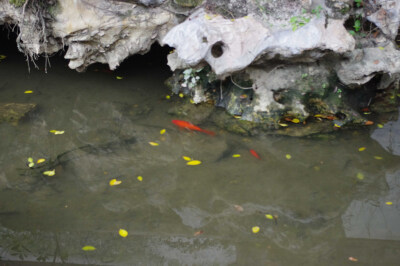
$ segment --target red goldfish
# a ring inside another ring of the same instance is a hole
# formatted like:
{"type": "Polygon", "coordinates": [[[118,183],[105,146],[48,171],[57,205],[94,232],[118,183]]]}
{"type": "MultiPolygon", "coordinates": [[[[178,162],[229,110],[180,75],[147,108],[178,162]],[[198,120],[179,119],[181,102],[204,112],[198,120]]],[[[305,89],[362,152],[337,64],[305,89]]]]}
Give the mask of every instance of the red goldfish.
{"type": "Polygon", "coordinates": [[[205,133],[212,136],[215,136],[215,134],[214,132],[203,129],[199,128],[201,127],[196,126],[189,122],[180,120],[172,120],[172,123],[176,125],[181,128],[185,128],[189,130],[197,131],[205,133]]]}
{"type": "Polygon", "coordinates": [[[258,159],[262,159],[261,158],[255,150],[251,149],[249,150],[252,155],[258,159]]]}

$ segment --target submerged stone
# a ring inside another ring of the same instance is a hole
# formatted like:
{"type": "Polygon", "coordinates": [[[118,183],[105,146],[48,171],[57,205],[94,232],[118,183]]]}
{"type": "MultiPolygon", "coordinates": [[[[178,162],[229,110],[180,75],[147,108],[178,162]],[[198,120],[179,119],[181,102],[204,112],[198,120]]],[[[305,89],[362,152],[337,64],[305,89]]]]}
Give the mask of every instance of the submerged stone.
{"type": "Polygon", "coordinates": [[[0,123],[4,122],[8,122],[14,124],[16,124],[30,112],[34,110],[35,109],[37,105],[33,103],[0,103],[0,123]]]}

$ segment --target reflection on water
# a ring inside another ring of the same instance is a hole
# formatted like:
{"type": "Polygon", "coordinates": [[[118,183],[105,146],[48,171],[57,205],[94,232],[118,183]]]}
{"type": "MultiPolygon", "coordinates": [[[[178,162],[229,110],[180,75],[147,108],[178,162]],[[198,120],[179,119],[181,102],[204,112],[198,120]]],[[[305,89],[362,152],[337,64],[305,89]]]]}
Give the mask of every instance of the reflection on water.
{"type": "MultiPolygon", "coordinates": [[[[124,66],[115,73],[104,73],[101,66],[94,67],[82,75],[66,69],[65,62],[56,62],[48,75],[38,70],[28,74],[24,64],[11,56],[0,65],[0,102],[38,103],[39,108],[16,126],[5,123],[0,124],[0,241],[1,260],[14,260],[101,264],[110,265],[341,265],[349,263],[348,257],[354,257],[364,265],[396,265],[400,259],[399,158],[395,148],[375,141],[375,136],[380,132],[379,142],[386,141],[382,133],[390,123],[370,134],[365,130],[337,133],[328,138],[245,137],[231,134],[206,123],[200,125],[217,133],[216,137],[180,130],[171,123],[171,119],[182,119],[168,114],[169,108],[187,101],[178,97],[166,101],[165,96],[168,92],[162,82],[169,74],[155,66],[144,66],[140,69],[124,66]],[[30,170],[26,165],[28,157],[45,158],[46,162],[30,170]],[[187,166],[182,155],[203,161],[200,166],[187,166]],[[96,251],[88,252],[80,250],[85,245],[96,246],[96,251]],[[42,175],[43,170],[56,170],[56,175],[52,177],[42,175]],[[123,239],[117,233],[121,227],[130,233],[123,239]],[[113,177],[123,182],[117,186],[108,186],[113,177]],[[49,134],[52,129],[66,131],[63,135],[49,134]],[[262,159],[258,160],[248,152],[255,149],[262,159]],[[253,225],[261,228],[258,234],[251,233],[253,225]],[[275,220],[266,219],[265,214],[275,215],[275,220]],[[33,94],[23,94],[26,89],[34,90],[33,94]],[[150,141],[160,143],[155,147],[148,145],[150,141]],[[136,179],[139,175],[144,177],[142,183],[136,179]],[[241,154],[240,158],[233,158],[232,154],[241,154]],[[166,133],[161,135],[160,130],[166,128],[166,133]]],[[[392,130],[390,138],[398,138],[398,130],[392,130]]]]}

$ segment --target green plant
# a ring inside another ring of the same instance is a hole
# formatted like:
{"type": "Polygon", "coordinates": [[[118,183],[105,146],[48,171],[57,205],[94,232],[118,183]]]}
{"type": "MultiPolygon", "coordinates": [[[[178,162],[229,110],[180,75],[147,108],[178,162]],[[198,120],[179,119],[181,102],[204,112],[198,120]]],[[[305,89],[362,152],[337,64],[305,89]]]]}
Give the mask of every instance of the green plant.
{"type": "Polygon", "coordinates": [[[361,29],[361,21],[360,19],[356,19],[354,22],[354,23],[353,27],[356,32],[359,32],[361,29]]]}
{"type": "Polygon", "coordinates": [[[298,29],[298,28],[303,26],[307,24],[310,20],[311,19],[303,16],[294,16],[290,18],[290,23],[292,26],[292,30],[294,31],[298,29]]]}
{"type": "Polygon", "coordinates": [[[355,0],[353,1],[357,4],[356,5],[358,8],[361,7],[362,3],[363,5],[363,0],[355,0]]]}
{"type": "Polygon", "coordinates": [[[320,15],[322,10],[322,6],[318,5],[317,7],[311,10],[311,13],[314,14],[319,18],[320,18],[320,15]]]}
{"type": "Polygon", "coordinates": [[[27,0],[9,0],[9,3],[15,6],[16,7],[20,7],[24,5],[26,1],[27,0]]]}

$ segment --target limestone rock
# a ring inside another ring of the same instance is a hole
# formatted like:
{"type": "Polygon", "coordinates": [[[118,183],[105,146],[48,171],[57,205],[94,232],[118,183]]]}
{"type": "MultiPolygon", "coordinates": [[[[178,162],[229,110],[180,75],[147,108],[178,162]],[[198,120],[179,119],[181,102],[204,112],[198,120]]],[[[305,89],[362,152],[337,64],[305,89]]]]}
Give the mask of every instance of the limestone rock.
{"type": "Polygon", "coordinates": [[[32,103],[0,103],[0,123],[5,122],[7,122],[15,124],[19,122],[26,114],[32,111],[36,108],[36,104],[32,103]]]}

